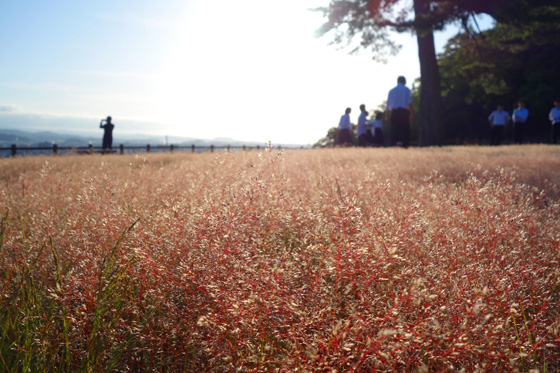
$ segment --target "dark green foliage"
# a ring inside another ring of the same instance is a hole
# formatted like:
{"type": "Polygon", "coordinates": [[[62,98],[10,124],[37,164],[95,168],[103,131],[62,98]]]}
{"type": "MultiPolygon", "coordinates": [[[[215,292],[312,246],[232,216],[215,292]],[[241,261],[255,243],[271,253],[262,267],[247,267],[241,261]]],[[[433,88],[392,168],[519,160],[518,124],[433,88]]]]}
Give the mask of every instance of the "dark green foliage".
{"type": "Polygon", "coordinates": [[[337,127],[333,127],[328,130],[328,131],[326,136],[318,140],[313,146],[314,147],[321,147],[334,146],[337,142],[337,127]]]}
{"type": "Polygon", "coordinates": [[[557,36],[560,29],[559,24],[552,20],[560,18],[560,5],[547,5],[528,9],[523,21],[506,19],[507,22],[498,22],[494,28],[478,35],[463,33],[450,40],[444,52],[439,58],[444,106],[445,137],[447,142],[461,141],[478,142],[488,135],[487,116],[500,103],[511,114],[519,99],[524,100],[530,111],[529,125],[526,136],[529,141],[548,141],[550,133],[550,124],[548,114],[555,98],[560,94],[560,71],[557,67],[560,56],[560,40],[557,36]]]}
{"type": "MultiPolygon", "coordinates": [[[[334,146],[338,144],[338,140],[339,132],[338,127],[331,127],[327,132],[326,136],[318,140],[312,147],[330,147],[334,146]]],[[[352,123],[352,143],[356,146],[358,141],[357,138],[357,125],[352,123]]]]}

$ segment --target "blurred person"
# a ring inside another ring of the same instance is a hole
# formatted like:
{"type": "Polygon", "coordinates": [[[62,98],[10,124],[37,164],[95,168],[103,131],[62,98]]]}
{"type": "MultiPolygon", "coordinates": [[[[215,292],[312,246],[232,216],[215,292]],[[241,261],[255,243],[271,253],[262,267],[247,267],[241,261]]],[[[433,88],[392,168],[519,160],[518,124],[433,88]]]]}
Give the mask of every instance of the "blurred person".
{"type": "Polygon", "coordinates": [[[390,90],[388,95],[386,117],[391,126],[391,142],[393,146],[400,142],[405,149],[409,146],[410,138],[410,126],[414,114],[412,104],[411,90],[406,85],[406,80],[404,76],[399,76],[397,80],[397,86],[390,90]]]}
{"type": "Polygon", "coordinates": [[[112,124],[112,119],[109,115],[106,119],[102,119],[100,123],[100,128],[104,129],[103,143],[102,148],[103,146],[103,152],[104,154],[107,148],[111,153],[112,151],[112,140],[113,142],[112,133],[114,128],[114,124],[112,124]],[[104,125],[103,122],[107,122],[104,125]]]}
{"type": "Polygon", "coordinates": [[[512,116],[514,125],[514,137],[515,143],[519,144],[523,144],[523,137],[527,120],[528,119],[529,111],[525,106],[524,101],[520,100],[518,102],[518,107],[514,111],[512,116]]]}
{"type": "Polygon", "coordinates": [[[552,141],[555,145],[557,143],[560,132],[560,100],[555,100],[554,102],[554,106],[551,110],[549,114],[549,118],[551,122],[552,126],[552,141]]]}
{"type": "Polygon", "coordinates": [[[367,120],[367,116],[368,112],[367,113],[364,103],[360,107],[361,113],[358,120],[357,129],[358,141],[358,145],[362,147],[371,146],[373,143],[373,138],[371,130],[372,122],[367,120]]]}
{"type": "Polygon", "coordinates": [[[498,105],[496,110],[491,113],[488,118],[490,124],[492,128],[491,141],[491,145],[500,145],[503,133],[503,129],[510,120],[510,116],[507,112],[503,110],[503,105],[498,105]]]}
{"type": "Polygon", "coordinates": [[[374,142],[375,145],[382,147],[384,146],[384,137],[382,125],[383,113],[379,111],[376,111],[374,121],[370,122],[372,123],[372,127],[374,142]]]}
{"type": "Polygon", "coordinates": [[[338,140],[340,146],[349,146],[353,144],[352,137],[352,127],[349,114],[351,113],[351,108],[346,108],[345,114],[341,116],[339,124],[339,142],[338,140]]]}

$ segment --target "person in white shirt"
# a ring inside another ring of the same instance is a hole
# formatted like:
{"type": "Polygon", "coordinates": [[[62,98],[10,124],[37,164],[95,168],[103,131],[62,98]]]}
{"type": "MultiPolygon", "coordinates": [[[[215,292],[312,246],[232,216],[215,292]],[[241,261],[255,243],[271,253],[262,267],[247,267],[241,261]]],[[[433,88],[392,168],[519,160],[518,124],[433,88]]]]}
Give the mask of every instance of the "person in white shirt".
{"type": "Polygon", "coordinates": [[[373,136],[371,130],[372,122],[368,121],[367,118],[368,113],[366,109],[364,104],[360,105],[361,112],[358,121],[357,127],[358,145],[362,147],[369,146],[373,144],[373,136]]]}
{"type": "Polygon", "coordinates": [[[346,108],[345,114],[341,116],[339,124],[339,139],[338,143],[342,146],[348,146],[353,144],[352,137],[352,126],[350,120],[350,116],[351,108],[346,108]]]}
{"type": "Polygon", "coordinates": [[[410,126],[413,116],[412,98],[410,89],[406,85],[406,78],[400,75],[397,80],[397,86],[389,91],[387,103],[386,119],[391,123],[391,141],[394,146],[400,141],[405,149],[408,147],[410,140],[410,126]]]}
{"type": "Polygon", "coordinates": [[[552,140],[555,145],[557,143],[560,132],[560,100],[555,100],[554,102],[554,106],[551,110],[549,114],[549,118],[551,122],[552,126],[552,140]]]}
{"type": "Polygon", "coordinates": [[[498,105],[496,110],[491,113],[488,119],[492,128],[491,145],[500,145],[504,126],[510,121],[510,117],[508,113],[503,110],[503,105],[498,105]]]}
{"type": "Polygon", "coordinates": [[[520,100],[518,102],[518,108],[514,109],[513,116],[515,142],[519,144],[523,143],[524,128],[528,119],[529,111],[525,106],[524,101],[520,100]]]}

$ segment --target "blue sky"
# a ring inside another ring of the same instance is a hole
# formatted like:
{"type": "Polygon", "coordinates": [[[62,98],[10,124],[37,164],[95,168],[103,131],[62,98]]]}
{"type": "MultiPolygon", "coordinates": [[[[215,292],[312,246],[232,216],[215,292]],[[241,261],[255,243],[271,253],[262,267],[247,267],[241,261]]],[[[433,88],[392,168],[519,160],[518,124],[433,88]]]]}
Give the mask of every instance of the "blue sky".
{"type": "MultiPolygon", "coordinates": [[[[354,57],[327,44],[329,40],[314,38],[313,33],[323,22],[320,14],[311,12],[307,8],[328,4],[328,0],[287,0],[280,2],[253,0],[226,1],[170,0],[160,2],[143,0],[83,1],[54,0],[50,1],[27,1],[5,0],[0,3],[0,128],[35,129],[96,132],[101,118],[111,115],[116,125],[115,133],[135,133],[206,138],[229,137],[241,140],[280,143],[310,144],[323,136],[330,127],[336,126],[345,107],[350,106],[356,119],[360,103],[374,109],[382,102],[400,74],[405,75],[410,83],[420,75],[415,38],[407,33],[394,36],[403,46],[400,53],[383,64],[372,61],[371,54],[365,51],[354,57]]],[[[457,31],[452,28],[437,35],[436,45],[439,49],[457,31]]]]}
{"type": "MultiPolygon", "coordinates": [[[[154,78],[164,62],[166,49],[170,49],[174,41],[170,39],[174,10],[180,9],[178,1],[175,7],[157,7],[155,2],[146,1],[122,2],[101,1],[89,2],[63,1],[4,1],[0,7],[0,44],[4,52],[0,64],[0,104],[13,105],[23,111],[44,114],[88,116],[101,116],[118,104],[125,106],[138,105],[150,105],[149,100],[155,89],[154,78]],[[105,108],[104,104],[112,102],[115,106],[105,108]],[[149,14],[151,18],[140,18],[149,14]],[[162,24],[156,24],[161,18],[162,24]]],[[[146,114],[138,109],[138,118],[146,114]]]]}

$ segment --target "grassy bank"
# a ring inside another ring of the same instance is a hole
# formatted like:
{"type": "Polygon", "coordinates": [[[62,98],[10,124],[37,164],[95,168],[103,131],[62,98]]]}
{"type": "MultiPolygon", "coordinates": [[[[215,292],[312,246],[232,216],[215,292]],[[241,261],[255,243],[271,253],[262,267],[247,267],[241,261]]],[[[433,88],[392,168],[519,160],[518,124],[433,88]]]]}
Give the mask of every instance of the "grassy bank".
{"type": "Polygon", "coordinates": [[[560,148],[549,146],[511,146],[422,149],[331,149],[193,154],[37,157],[0,160],[0,370],[7,371],[331,371],[515,371],[559,371],[560,362],[560,148]]]}

